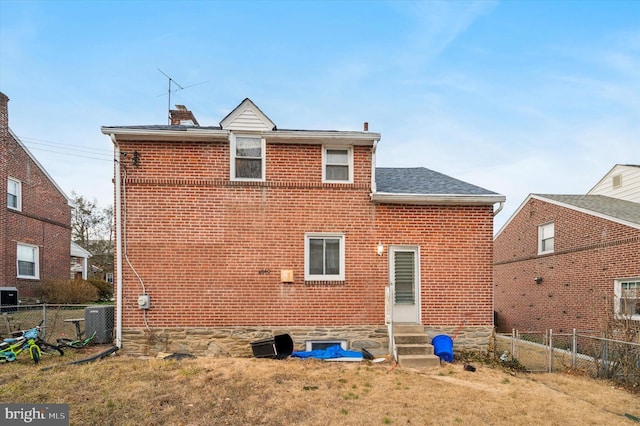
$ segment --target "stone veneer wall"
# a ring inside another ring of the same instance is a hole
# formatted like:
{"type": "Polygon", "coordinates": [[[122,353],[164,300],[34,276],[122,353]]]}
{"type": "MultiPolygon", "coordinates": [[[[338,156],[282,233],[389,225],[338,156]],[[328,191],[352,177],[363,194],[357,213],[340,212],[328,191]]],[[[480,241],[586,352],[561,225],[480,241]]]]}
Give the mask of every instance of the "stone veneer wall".
{"type": "MultiPolygon", "coordinates": [[[[123,330],[123,351],[131,355],[154,356],[161,352],[166,353],[188,353],[198,356],[220,356],[249,357],[253,355],[250,343],[282,334],[289,334],[293,340],[295,350],[305,350],[305,340],[340,339],[347,340],[349,350],[359,350],[365,348],[374,355],[381,356],[388,354],[388,336],[386,326],[302,327],[226,327],[208,328],[171,328],[155,329],[150,333],[144,329],[131,329],[123,330]]],[[[486,351],[493,327],[484,326],[482,327],[465,327],[460,330],[454,342],[454,352],[461,349],[480,351],[486,351]]],[[[435,327],[425,326],[425,333],[431,338],[440,334],[446,334],[453,337],[458,328],[442,326],[435,327]]]]}

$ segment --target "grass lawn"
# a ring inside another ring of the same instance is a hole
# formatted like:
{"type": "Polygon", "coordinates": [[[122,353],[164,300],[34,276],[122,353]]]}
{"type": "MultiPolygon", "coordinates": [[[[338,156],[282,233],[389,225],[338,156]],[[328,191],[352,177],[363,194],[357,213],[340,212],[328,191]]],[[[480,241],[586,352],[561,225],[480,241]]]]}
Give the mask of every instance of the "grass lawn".
{"type": "Polygon", "coordinates": [[[64,357],[48,356],[37,366],[26,356],[13,363],[0,364],[0,403],[69,403],[71,425],[378,425],[383,424],[406,425],[631,425],[635,422],[624,414],[640,417],[640,397],[604,381],[558,373],[546,374],[517,373],[477,364],[475,372],[466,371],[462,364],[454,363],[423,371],[393,366],[392,362],[330,362],[308,359],[204,358],[173,360],[133,358],[120,353],[94,363],[78,365],[62,365],[70,360],[86,357],[106,348],[96,347],[78,352],[68,352],[64,357]],[[45,372],[40,369],[44,366],[55,366],[45,372]]]}

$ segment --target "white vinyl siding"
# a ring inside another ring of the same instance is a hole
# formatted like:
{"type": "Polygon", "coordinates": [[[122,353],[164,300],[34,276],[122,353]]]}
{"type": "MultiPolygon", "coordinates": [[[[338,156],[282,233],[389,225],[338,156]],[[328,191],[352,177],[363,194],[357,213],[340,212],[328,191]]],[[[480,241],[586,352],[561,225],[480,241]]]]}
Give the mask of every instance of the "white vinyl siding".
{"type": "Polygon", "coordinates": [[[545,254],[554,252],[555,239],[555,235],[554,223],[549,223],[538,227],[538,254],[545,254]]]}
{"type": "Polygon", "coordinates": [[[8,178],[7,191],[7,207],[15,210],[22,211],[22,188],[21,183],[18,179],[8,178]]]}
{"type": "Polygon", "coordinates": [[[318,234],[305,234],[305,281],[343,281],[345,276],[344,272],[345,252],[344,235],[340,234],[330,234],[322,233],[318,234]]]}
{"type": "Polygon", "coordinates": [[[17,278],[34,279],[39,279],[39,250],[37,246],[18,243],[17,246],[17,278]]]}
{"type": "Polygon", "coordinates": [[[635,320],[640,320],[640,278],[633,278],[631,279],[620,279],[614,281],[614,287],[616,298],[615,308],[616,314],[619,318],[635,320]]]}
{"type": "Polygon", "coordinates": [[[266,147],[265,140],[258,136],[232,135],[231,140],[231,180],[265,181],[265,149],[266,147]]]}
{"type": "Polygon", "coordinates": [[[346,148],[342,147],[335,147],[323,146],[323,182],[332,182],[353,183],[353,149],[350,147],[346,148]]]}
{"type": "Polygon", "coordinates": [[[602,195],[610,197],[640,203],[640,167],[628,165],[617,165],[597,184],[588,193],[588,195],[602,195]]]}

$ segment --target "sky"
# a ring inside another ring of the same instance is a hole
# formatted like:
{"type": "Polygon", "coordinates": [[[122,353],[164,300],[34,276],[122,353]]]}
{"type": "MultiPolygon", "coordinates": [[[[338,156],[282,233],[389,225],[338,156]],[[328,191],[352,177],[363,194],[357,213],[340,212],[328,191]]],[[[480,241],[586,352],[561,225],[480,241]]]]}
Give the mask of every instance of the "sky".
{"type": "Polygon", "coordinates": [[[280,129],[361,130],[367,121],[370,131],[382,134],[376,157],[378,167],[425,167],[507,196],[504,208],[495,218],[494,227],[497,232],[530,193],[585,194],[616,164],[640,164],[640,0],[386,1],[70,1],[0,0],[0,90],[9,97],[9,125],[68,196],[75,192],[105,208],[113,203],[113,148],[109,138],[100,132],[100,126],[167,124],[168,107],[181,103],[193,111],[201,126],[215,126],[245,98],[250,98],[280,129]],[[173,80],[169,105],[169,76],[173,80]]]}

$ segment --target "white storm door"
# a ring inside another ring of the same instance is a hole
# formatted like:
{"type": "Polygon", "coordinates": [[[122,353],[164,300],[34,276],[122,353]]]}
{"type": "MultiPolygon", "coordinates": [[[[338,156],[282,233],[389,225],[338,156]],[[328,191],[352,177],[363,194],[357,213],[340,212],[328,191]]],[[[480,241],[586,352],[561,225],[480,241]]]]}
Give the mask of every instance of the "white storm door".
{"type": "Polygon", "coordinates": [[[401,322],[412,323],[420,323],[420,302],[419,255],[418,247],[408,246],[393,246],[389,248],[390,258],[390,281],[393,291],[393,304],[392,321],[395,323],[401,322]]]}

